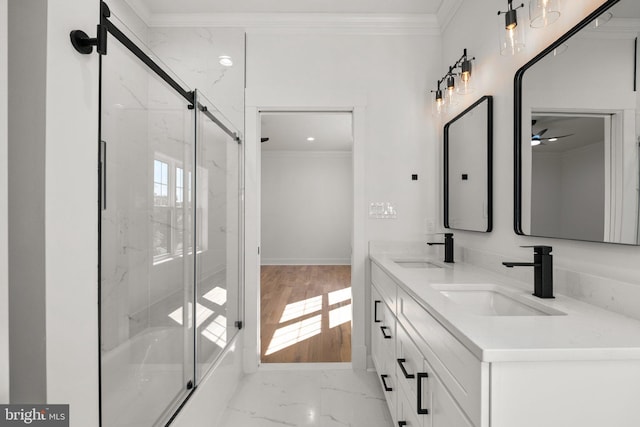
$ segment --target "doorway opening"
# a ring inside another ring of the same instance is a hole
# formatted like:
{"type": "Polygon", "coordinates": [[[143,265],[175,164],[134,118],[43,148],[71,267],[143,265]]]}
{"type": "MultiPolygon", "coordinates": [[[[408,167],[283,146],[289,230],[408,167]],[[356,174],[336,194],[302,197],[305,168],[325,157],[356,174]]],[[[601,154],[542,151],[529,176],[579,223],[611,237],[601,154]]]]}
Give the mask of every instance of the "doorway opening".
{"type": "Polygon", "coordinates": [[[351,362],[352,297],[351,292],[351,269],[353,229],[353,129],[351,112],[298,111],[294,112],[261,112],[260,192],[261,232],[260,311],[260,357],[262,363],[306,363],[351,362]]]}

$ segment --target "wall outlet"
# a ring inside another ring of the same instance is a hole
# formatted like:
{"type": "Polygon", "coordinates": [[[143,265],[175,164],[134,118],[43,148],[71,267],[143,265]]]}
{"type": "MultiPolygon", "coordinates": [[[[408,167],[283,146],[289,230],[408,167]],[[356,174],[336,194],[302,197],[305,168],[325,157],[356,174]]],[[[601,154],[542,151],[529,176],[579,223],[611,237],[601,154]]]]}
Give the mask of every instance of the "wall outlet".
{"type": "Polygon", "coordinates": [[[392,203],[388,202],[371,202],[369,205],[369,218],[380,219],[397,219],[397,212],[395,207],[392,203]]]}

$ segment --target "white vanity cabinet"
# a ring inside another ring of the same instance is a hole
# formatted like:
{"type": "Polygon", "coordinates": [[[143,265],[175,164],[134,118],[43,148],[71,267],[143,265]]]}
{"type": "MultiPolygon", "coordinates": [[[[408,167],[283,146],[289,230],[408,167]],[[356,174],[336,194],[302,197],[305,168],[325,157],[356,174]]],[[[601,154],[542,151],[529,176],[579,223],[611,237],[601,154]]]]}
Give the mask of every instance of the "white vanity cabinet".
{"type": "MultiPolygon", "coordinates": [[[[636,321],[561,297],[561,307],[568,312],[563,316],[503,318],[475,317],[448,303],[430,285],[446,283],[452,271],[467,271],[463,265],[421,274],[399,270],[393,276],[394,266],[382,268],[389,259],[384,257],[381,264],[371,262],[372,298],[372,354],[376,369],[390,391],[385,391],[394,426],[443,427],[604,427],[640,427],[640,413],[637,409],[640,392],[640,326],[636,321]],[[635,340],[633,345],[627,345],[625,340],[635,340]]],[[[484,280],[481,271],[472,275],[460,275],[453,278],[461,283],[484,280]]]]}
{"type": "Polygon", "coordinates": [[[458,342],[385,273],[376,264],[372,264],[372,356],[383,386],[394,389],[385,393],[392,417],[397,426],[443,427],[480,427],[480,394],[474,392],[479,391],[483,365],[458,342]],[[384,328],[393,328],[393,338],[385,338],[384,328]],[[387,306],[388,302],[394,303],[394,308],[387,306]],[[421,333],[417,332],[416,327],[421,328],[421,333]],[[429,343],[425,338],[435,341],[429,343]],[[389,343],[394,347],[389,350],[389,343]],[[461,408],[463,404],[467,413],[461,408]],[[471,416],[476,422],[470,421],[471,416]]]}

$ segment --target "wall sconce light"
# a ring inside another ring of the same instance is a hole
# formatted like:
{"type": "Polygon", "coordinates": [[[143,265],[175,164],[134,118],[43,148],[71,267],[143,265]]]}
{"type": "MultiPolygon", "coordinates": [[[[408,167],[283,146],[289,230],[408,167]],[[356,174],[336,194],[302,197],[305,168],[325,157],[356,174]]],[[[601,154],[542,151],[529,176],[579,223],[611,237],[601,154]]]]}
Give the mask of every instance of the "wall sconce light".
{"type": "Polygon", "coordinates": [[[543,28],[555,22],[560,16],[559,0],[530,0],[529,6],[530,22],[530,26],[533,28],[543,28]]]}
{"type": "Polygon", "coordinates": [[[523,26],[518,24],[518,15],[517,10],[524,7],[524,3],[514,9],[512,3],[513,0],[508,0],[508,11],[499,11],[498,16],[505,14],[504,23],[500,22],[501,29],[499,33],[500,35],[500,51],[502,55],[514,55],[521,51],[525,47],[524,30],[523,26]]]}
{"type": "Polygon", "coordinates": [[[446,109],[458,104],[458,94],[463,95],[473,92],[471,84],[472,62],[475,58],[468,58],[466,49],[463,49],[463,55],[453,65],[449,67],[448,71],[442,78],[437,81],[437,90],[430,92],[435,94],[432,106],[432,111],[435,116],[439,116],[444,113],[446,109]],[[442,86],[445,83],[445,88],[443,93],[442,86]]]}
{"type": "Polygon", "coordinates": [[[439,116],[443,114],[445,110],[445,104],[442,90],[440,88],[440,82],[438,82],[438,87],[436,91],[430,91],[436,94],[432,103],[432,114],[435,116],[439,116]]]}

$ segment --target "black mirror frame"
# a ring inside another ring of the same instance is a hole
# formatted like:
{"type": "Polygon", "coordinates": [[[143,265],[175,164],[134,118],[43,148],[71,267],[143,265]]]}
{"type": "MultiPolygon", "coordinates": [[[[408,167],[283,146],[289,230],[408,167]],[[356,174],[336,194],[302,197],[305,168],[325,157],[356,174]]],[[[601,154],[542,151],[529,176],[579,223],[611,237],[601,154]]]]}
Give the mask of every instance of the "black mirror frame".
{"type": "Polygon", "coordinates": [[[459,230],[482,232],[491,232],[493,227],[493,97],[486,94],[450,121],[444,127],[444,137],[443,170],[444,177],[443,182],[444,204],[444,228],[454,228],[449,226],[449,181],[448,177],[449,173],[449,128],[453,123],[461,118],[476,107],[486,101],[488,110],[487,119],[487,195],[487,230],[471,230],[461,229],[459,230]]]}
{"type": "Polygon", "coordinates": [[[522,231],[522,129],[522,85],[524,73],[530,68],[568,40],[581,30],[589,25],[594,19],[619,2],[621,0],[607,0],[603,4],[563,35],[528,62],[515,73],[514,82],[514,230],[516,234],[529,236],[522,231]]]}

